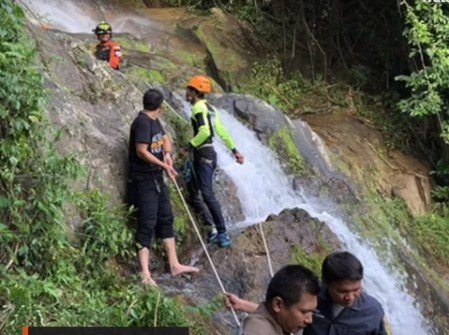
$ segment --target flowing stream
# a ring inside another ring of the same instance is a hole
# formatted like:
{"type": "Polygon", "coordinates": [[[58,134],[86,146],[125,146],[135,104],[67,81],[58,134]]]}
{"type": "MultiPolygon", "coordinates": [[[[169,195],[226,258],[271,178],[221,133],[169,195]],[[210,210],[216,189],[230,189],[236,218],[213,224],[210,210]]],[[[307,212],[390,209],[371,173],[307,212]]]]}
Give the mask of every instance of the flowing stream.
{"type": "Polygon", "coordinates": [[[223,122],[235,141],[238,149],[244,154],[246,161],[244,165],[239,166],[221,141],[216,141],[215,146],[219,157],[218,164],[232,179],[237,187],[238,196],[242,203],[245,216],[245,222],[238,223],[237,226],[246,226],[263,220],[272,213],[277,214],[283,209],[296,207],[304,209],[312,216],[326,223],[329,227],[339,238],[347,250],[355,254],[365,266],[364,288],[382,303],[394,335],[422,335],[430,333],[430,327],[426,322],[419,309],[419,305],[408,292],[405,285],[406,277],[388,268],[377,256],[375,250],[349,229],[345,222],[325,211],[329,203],[321,204],[315,199],[309,199],[301,193],[293,191],[292,182],[282,169],[280,163],[273,153],[258,140],[255,133],[246,127],[226,111],[221,111],[221,118],[223,122]]]}

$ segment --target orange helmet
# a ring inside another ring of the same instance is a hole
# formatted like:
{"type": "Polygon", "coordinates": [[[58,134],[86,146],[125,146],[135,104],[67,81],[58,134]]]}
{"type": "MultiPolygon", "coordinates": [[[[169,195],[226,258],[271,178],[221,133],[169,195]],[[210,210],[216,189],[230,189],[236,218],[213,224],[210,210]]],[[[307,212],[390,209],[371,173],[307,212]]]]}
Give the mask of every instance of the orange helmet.
{"type": "Polygon", "coordinates": [[[191,87],[197,90],[198,92],[208,94],[211,92],[211,82],[209,78],[205,76],[199,75],[191,78],[187,85],[187,87],[191,87]]]}

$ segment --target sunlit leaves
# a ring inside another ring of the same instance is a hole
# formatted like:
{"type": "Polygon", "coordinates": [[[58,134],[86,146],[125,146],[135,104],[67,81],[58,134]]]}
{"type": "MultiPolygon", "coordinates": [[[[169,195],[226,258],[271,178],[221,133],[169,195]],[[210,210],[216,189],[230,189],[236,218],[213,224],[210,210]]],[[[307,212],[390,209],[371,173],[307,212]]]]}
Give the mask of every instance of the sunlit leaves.
{"type": "Polygon", "coordinates": [[[449,144],[449,138],[445,123],[449,117],[443,112],[449,108],[449,101],[445,96],[449,81],[449,38],[448,34],[449,28],[449,16],[445,14],[441,5],[423,2],[418,2],[412,6],[404,2],[407,26],[404,33],[411,48],[410,56],[418,63],[418,69],[407,76],[399,76],[395,79],[405,82],[405,86],[410,90],[410,96],[400,101],[398,106],[401,111],[415,117],[426,117],[438,115],[442,138],[449,144]]]}

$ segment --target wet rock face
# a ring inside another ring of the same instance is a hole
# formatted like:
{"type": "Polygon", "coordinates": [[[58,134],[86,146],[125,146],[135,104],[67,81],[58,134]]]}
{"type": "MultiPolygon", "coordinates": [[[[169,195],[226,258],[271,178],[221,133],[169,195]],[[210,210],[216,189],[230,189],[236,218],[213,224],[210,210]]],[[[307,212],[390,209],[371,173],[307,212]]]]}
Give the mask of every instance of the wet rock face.
{"type": "Polygon", "coordinates": [[[398,151],[389,149],[385,146],[385,142],[378,130],[367,124],[357,117],[343,113],[336,113],[323,115],[318,114],[305,116],[305,120],[309,125],[322,139],[326,146],[325,150],[334,157],[333,163],[338,164],[344,169],[344,173],[351,178],[363,191],[375,189],[386,196],[396,196],[404,200],[410,213],[416,216],[424,213],[430,201],[430,187],[429,168],[419,161],[398,151]]]}
{"type": "Polygon", "coordinates": [[[235,184],[229,176],[224,173],[225,172],[217,168],[214,180],[214,191],[218,200],[221,205],[223,215],[228,227],[231,228],[235,225],[235,223],[243,221],[245,219],[241,202],[237,194],[237,188],[235,184]]]}
{"type": "MultiPolygon", "coordinates": [[[[127,146],[129,127],[133,119],[141,107],[142,93],[122,80],[118,73],[107,68],[107,64],[97,61],[84,47],[92,40],[84,36],[71,37],[59,32],[45,31],[38,36],[40,61],[45,73],[45,84],[49,89],[49,96],[47,102],[47,112],[51,122],[56,129],[61,129],[61,138],[56,144],[60,152],[74,154],[87,169],[86,179],[79,182],[76,188],[89,188],[96,186],[108,193],[113,201],[120,201],[124,199],[127,170],[127,146]]],[[[40,34],[37,29],[34,34],[40,34]]]]}
{"type": "MultiPolygon", "coordinates": [[[[209,249],[214,263],[226,289],[247,299],[258,302],[263,300],[265,292],[270,276],[267,257],[258,225],[254,225],[232,237],[234,247],[226,250],[213,247],[209,249]]],[[[271,216],[262,224],[275,273],[283,266],[293,262],[293,248],[301,248],[306,254],[321,253],[324,245],[331,249],[338,248],[339,243],[337,238],[324,223],[310,217],[308,213],[300,209],[284,210],[277,216],[271,216]]],[[[194,291],[187,294],[194,296],[198,302],[211,299],[221,292],[205,255],[200,256],[201,272],[195,276],[194,281],[202,284],[195,286],[194,291]]],[[[232,334],[232,321],[229,313],[221,313],[216,316],[217,322],[228,322],[228,334],[232,334]]]]}
{"type": "Polygon", "coordinates": [[[211,103],[232,113],[244,123],[245,123],[258,134],[262,142],[266,143],[268,136],[275,133],[284,127],[289,125],[288,119],[286,117],[280,110],[257,98],[249,95],[227,94],[221,95],[211,95],[209,99],[211,103]]]}

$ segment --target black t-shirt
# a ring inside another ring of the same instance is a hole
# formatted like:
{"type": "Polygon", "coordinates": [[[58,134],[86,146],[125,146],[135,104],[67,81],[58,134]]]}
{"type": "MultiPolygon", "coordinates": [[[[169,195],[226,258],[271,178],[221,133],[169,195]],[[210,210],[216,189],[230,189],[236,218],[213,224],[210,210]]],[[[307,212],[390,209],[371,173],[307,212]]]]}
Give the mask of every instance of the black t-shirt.
{"type": "Polygon", "coordinates": [[[161,174],[163,169],[160,166],[146,162],[137,156],[136,149],[136,143],[148,143],[148,151],[162,161],[163,161],[163,137],[166,133],[158,119],[154,120],[141,111],[133,122],[131,126],[129,146],[129,172],[130,176],[133,176],[141,174],[156,173],[161,174]]]}

